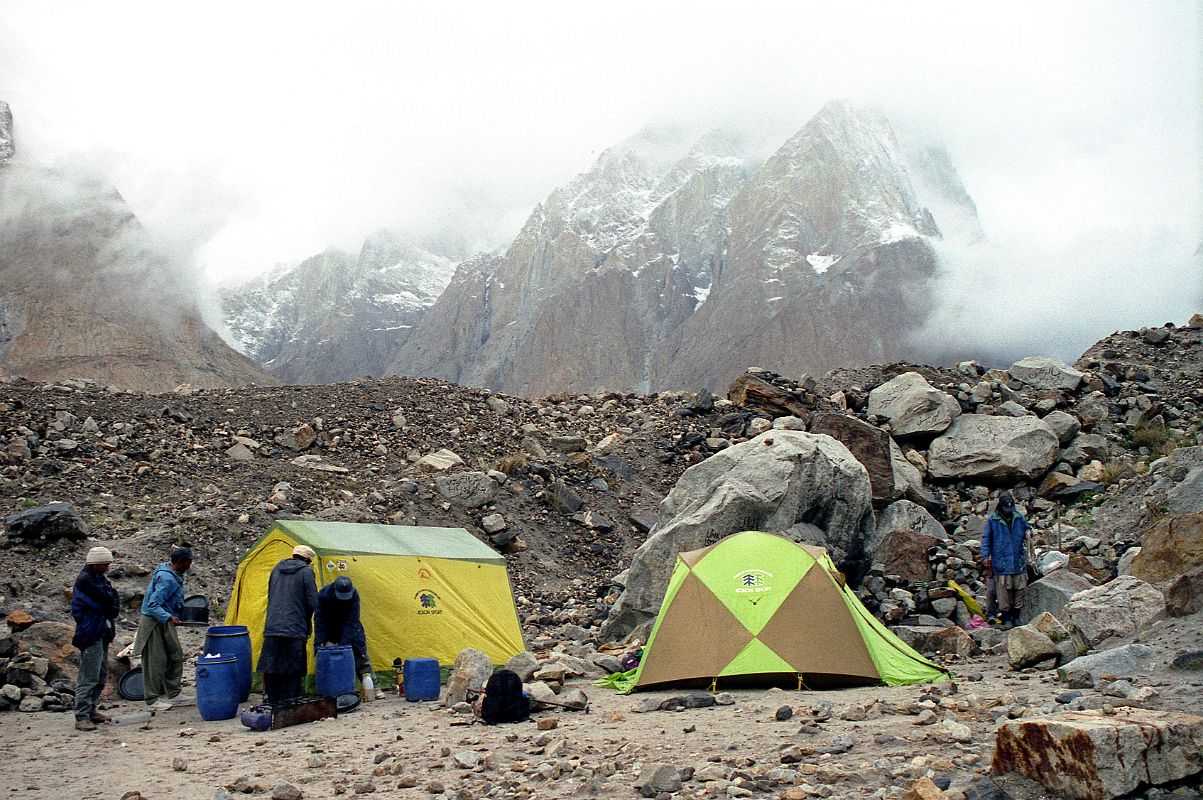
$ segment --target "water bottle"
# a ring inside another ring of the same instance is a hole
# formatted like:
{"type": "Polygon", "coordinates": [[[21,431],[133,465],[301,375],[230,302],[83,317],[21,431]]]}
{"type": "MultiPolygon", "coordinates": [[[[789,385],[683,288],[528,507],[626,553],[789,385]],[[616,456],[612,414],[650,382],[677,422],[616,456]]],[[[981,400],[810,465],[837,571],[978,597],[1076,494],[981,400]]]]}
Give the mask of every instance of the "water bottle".
{"type": "Polygon", "coordinates": [[[370,674],[365,674],[362,679],[363,693],[363,698],[365,702],[370,702],[375,700],[375,688],[373,678],[370,674]]]}
{"type": "Polygon", "coordinates": [[[113,718],[113,725],[138,725],[150,721],[155,715],[153,711],[146,710],[146,711],[133,712],[113,718]]]}

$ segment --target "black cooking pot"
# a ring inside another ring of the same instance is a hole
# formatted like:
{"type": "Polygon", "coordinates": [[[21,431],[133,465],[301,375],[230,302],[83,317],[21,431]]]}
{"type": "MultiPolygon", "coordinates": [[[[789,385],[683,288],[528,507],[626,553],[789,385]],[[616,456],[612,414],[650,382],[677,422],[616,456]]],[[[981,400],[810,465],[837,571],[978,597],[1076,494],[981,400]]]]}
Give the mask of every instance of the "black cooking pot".
{"type": "Polygon", "coordinates": [[[208,624],[210,615],[208,598],[202,595],[194,595],[186,597],[179,612],[178,616],[182,622],[192,624],[208,624]]]}

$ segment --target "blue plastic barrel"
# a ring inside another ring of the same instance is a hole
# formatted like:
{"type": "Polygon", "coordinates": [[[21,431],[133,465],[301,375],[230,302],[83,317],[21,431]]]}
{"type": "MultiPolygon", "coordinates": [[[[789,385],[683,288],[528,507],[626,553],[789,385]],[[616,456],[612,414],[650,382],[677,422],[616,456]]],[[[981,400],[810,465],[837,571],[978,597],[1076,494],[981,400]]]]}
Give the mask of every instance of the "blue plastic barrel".
{"type": "Polygon", "coordinates": [[[348,645],[317,646],[315,660],[316,682],[316,691],[319,696],[336,697],[343,694],[355,692],[355,661],[352,647],[348,645]]]}
{"type": "Polygon", "coordinates": [[[210,721],[229,719],[235,717],[238,709],[238,663],[236,657],[223,655],[210,658],[204,657],[198,658],[196,668],[197,707],[203,720],[210,721]]]}
{"type": "Polygon", "coordinates": [[[204,654],[233,656],[237,659],[238,673],[238,702],[246,702],[250,694],[252,678],[252,656],[251,645],[247,626],[237,625],[213,626],[208,628],[206,636],[204,654]]]}
{"type": "Polygon", "coordinates": [[[439,662],[433,658],[409,658],[404,661],[403,668],[403,679],[405,699],[410,702],[429,701],[438,700],[440,692],[440,677],[439,662]]]}

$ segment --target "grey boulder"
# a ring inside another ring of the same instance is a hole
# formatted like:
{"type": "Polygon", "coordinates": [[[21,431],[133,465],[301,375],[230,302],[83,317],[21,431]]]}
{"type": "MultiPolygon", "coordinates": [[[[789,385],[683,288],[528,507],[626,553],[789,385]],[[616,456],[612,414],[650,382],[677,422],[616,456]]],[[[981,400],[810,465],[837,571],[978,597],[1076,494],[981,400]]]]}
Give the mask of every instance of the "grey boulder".
{"type": "Polygon", "coordinates": [[[1084,373],[1054,358],[1037,356],[1024,358],[1014,363],[1010,370],[1011,375],[1020,381],[1038,389],[1054,389],[1073,391],[1078,387],[1084,377],[1084,373]]]}
{"type": "Polygon", "coordinates": [[[932,386],[917,372],[906,372],[873,389],[869,394],[868,414],[888,419],[893,435],[899,438],[937,434],[948,428],[952,421],[960,412],[960,407],[956,400],[944,392],[932,386]]]}
{"type": "Polygon", "coordinates": [[[966,414],[957,418],[945,433],[933,441],[928,452],[929,476],[934,479],[1012,481],[1022,479],[1030,480],[1044,474],[1056,461],[1059,450],[1058,438],[1049,427],[1035,417],[1017,418],[966,414]]]}
{"type": "Polygon", "coordinates": [[[622,639],[639,628],[650,626],[658,611],[678,553],[708,546],[728,535],[747,530],[779,531],[797,541],[826,547],[836,562],[862,557],[873,522],[870,481],[865,470],[844,445],[828,436],[785,430],[768,431],[748,441],[725,449],[687,470],[661,504],[657,526],[647,540],[634,553],[626,584],[602,631],[603,638],[622,639]]]}

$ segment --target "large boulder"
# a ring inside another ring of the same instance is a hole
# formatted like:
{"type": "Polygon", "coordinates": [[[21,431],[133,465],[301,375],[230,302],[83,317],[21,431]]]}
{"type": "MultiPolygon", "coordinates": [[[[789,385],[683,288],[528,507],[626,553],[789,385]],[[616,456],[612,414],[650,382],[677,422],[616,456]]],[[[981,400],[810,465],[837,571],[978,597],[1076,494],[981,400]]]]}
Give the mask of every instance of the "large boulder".
{"type": "Polygon", "coordinates": [[[1179,576],[1203,566],[1203,513],[1164,517],[1156,521],[1144,534],[1139,552],[1128,567],[1128,574],[1151,583],[1174,580],[1179,576]]]}
{"type": "Polygon", "coordinates": [[[1062,444],[1069,442],[1077,435],[1081,427],[1080,421],[1073,415],[1063,411],[1055,410],[1043,417],[1045,424],[1049,426],[1062,444]]]}
{"type": "Polygon", "coordinates": [[[891,629],[902,641],[921,653],[942,657],[953,657],[962,661],[970,657],[977,649],[977,645],[972,637],[960,626],[942,627],[915,625],[917,626],[898,626],[891,629]]]}
{"type": "Polygon", "coordinates": [[[868,474],[846,447],[829,436],[777,429],[723,450],[687,470],[661,504],[656,528],[635,552],[624,589],[604,626],[603,636],[621,639],[642,626],[649,626],[657,614],[678,553],[709,546],[725,536],[745,530],[756,529],[781,533],[796,541],[825,546],[836,562],[862,563],[872,524],[871,490],[868,474]]]}
{"type": "Polygon", "coordinates": [[[1007,634],[1006,645],[1009,667],[1014,670],[1019,670],[1036,665],[1041,662],[1058,658],[1060,650],[1049,636],[1032,626],[1024,625],[1011,629],[1007,634]]]}
{"type": "Polygon", "coordinates": [[[1123,576],[1104,585],[1083,591],[1074,596],[1063,609],[1061,616],[1079,629],[1092,647],[1114,637],[1134,638],[1165,614],[1165,599],[1161,592],[1151,585],[1132,576],[1123,576]]]}
{"type": "Polygon", "coordinates": [[[885,574],[900,576],[908,581],[927,581],[933,579],[933,572],[927,556],[929,550],[941,543],[945,534],[944,529],[926,509],[910,501],[900,499],[880,512],[871,552],[871,562],[881,567],[885,574]]]}
{"type": "Polygon", "coordinates": [[[966,414],[957,418],[946,432],[933,441],[928,452],[929,477],[936,479],[1010,481],[1031,480],[1044,474],[1056,461],[1059,450],[1057,435],[1042,421],[1034,417],[1004,417],[966,414]]]}
{"type": "Polygon", "coordinates": [[[453,505],[463,508],[476,508],[492,501],[497,494],[498,485],[487,473],[474,471],[442,475],[435,478],[436,488],[441,495],[453,505]]]}
{"type": "Polygon", "coordinates": [[[851,416],[835,413],[819,413],[812,417],[809,427],[810,433],[828,435],[842,443],[866,469],[872,490],[872,499],[875,505],[885,505],[904,494],[905,484],[900,492],[890,446],[892,442],[890,435],[876,427],[851,416]]]}
{"type": "Polygon", "coordinates": [[[1203,467],[1196,467],[1187,473],[1183,479],[1167,491],[1166,498],[1166,507],[1169,513],[1180,515],[1195,514],[1203,512],[1203,467]]]}
{"type": "Polygon", "coordinates": [[[885,575],[896,575],[908,582],[929,581],[933,580],[934,574],[927,554],[930,549],[939,544],[939,540],[923,533],[907,529],[897,529],[880,535],[875,542],[872,552],[872,563],[881,569],[885,575]]]}
{"type": "Polygon", "coordinates": [[[478,690],[484,687],[493,672],[493,666],[487,654],[473,648],[466,648],[458,654],[448,678],[444,704],[449,707],[467,700],[469,690],[478,690]]]}
{"type": "Polygon", "coordinates": [[[1060,459],[1075,467],[1080,467],[1096,460],[1105,460],[1108,456],[1109,447],[1106,438],[1099,434],[1078,434],[1060,454],[1060,459]]]}
{"type": "Polygon", "coordinates": [[[999,777],[1014,773],[1043,785],[1058,797],[1103,800],[1125,796],[1141,787],[1162,785],[1203,772],[1203,718],[1178,712],[1123,708],[1113,715],[1088,711],[1073,711],[1033,718],[1004,721],[997,730],[991,771],[999,777]]]}
{"type": "Polygon", "coordinates": [[[1174,617],[1188,616],[1203,609],[1203,566],[1178,577],[1166,590],[1165,594],[1167,611],[1168,615],[1174,617]]]}
{"type": "Polygon", "coordinates": [[[924,507],[907,500],[899,500],[881,511],[879,515],[876,528],[878,536],[897,530],[907,530],[922,533],[935,539],[944,539],[946,535],[944,528],[924,507]]]}
{"type": "Polygon", "coordinates": [[[59,539],[83,541],[90,535],[90,529],[70,503],[53,503],[12,514],[5,519],[6,535],[11,539],[40,542],[46,542],[59,539]]]}
{"type": "Polygon", "coordinates": [[[1155,651],[1149,646],[1138,643],[1134,643],[1078,657],[1058,669],[1058,679],[1077,688],[1092,688],[1104,675],[1111,679],[1131,676],[1149,666],[1155,657],[1155,651]]]}
{"type": "Polygon", "coordinates": [[[1014,363],[1010,370],[1012,376],[1022,382],[1037,389],[1053,389],[1071,391],[1076,390],[1084,377],[1084,373],[1054,358],[1053,357],[1028,357],[1014,363]]]}
{"type": "Polygon", "coordinates": [[[1058,569],[1028,585],[1025,597],[1025,603],[1021,613],[1021,621],[1026,623],[1046,612],[1059,616],[1065,606],[1075,594],[1094,588],[1088,579],[1067,569],[1058,569]]]}
{"type": "Polygon", "coordinates": [[[960,406],[954,398],[930,385],[923,376],[915,372],[906,372],[877,387],[869,393],[867,413],[888,419],[894,436],[901,438],[916,436],[928,436],[940,433],[948,428],[954,418],[960,414],[960,406]]]}

